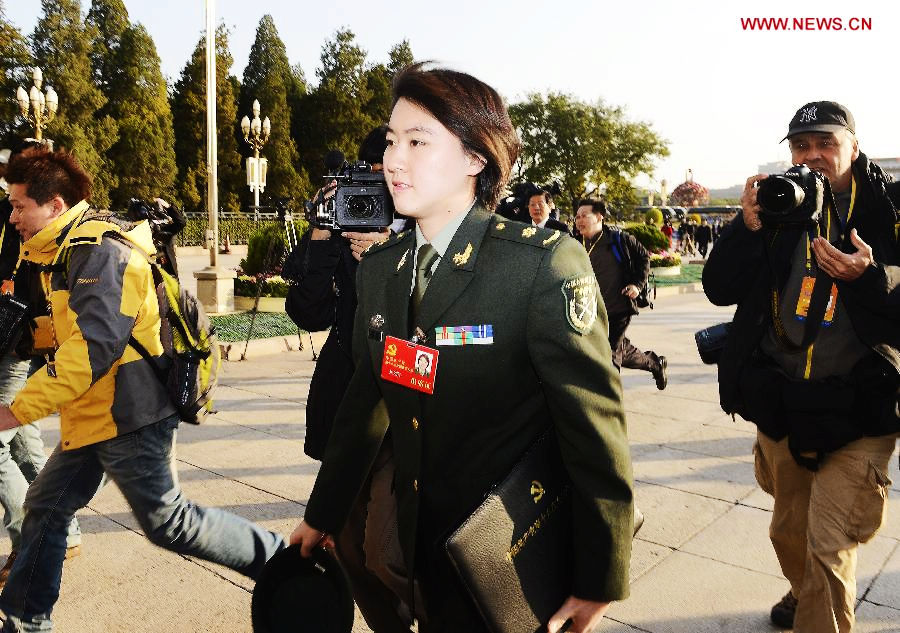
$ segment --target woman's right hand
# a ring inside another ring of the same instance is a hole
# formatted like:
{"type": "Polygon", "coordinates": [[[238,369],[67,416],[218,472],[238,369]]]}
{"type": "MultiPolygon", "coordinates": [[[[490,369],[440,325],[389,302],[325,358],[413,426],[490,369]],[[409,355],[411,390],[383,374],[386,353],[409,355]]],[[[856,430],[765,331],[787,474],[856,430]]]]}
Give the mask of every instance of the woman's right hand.
{"type": "Polygon", "coordinates": [[[301,547],[301,555],[304,557],[309,557],[316,546],[322,545],[325,549],[332,549],[334,545],[333,537],[311,526],[302,519],[289,538],[289,545],[299,544],[301,547]]]}

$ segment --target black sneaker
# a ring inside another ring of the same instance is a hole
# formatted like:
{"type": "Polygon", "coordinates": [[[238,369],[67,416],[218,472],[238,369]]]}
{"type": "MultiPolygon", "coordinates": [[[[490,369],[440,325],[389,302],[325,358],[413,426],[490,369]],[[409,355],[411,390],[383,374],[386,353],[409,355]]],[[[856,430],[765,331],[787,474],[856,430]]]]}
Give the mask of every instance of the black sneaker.
{"type": "Polygon", "coordinates": [[[777,626],[787,629],[793,629],[794,622],[794,618],[798,602],[790,590],[779,602],[772,607],[770,615],[771,622],[777,626]]]}
{"type": "Polygon", "coordinates": [[[656,383],[658,390],[664,390],[667,385],[667,358],[664,356],[658,356],[658,368],[654,371],[652,373],[656,383]]]}

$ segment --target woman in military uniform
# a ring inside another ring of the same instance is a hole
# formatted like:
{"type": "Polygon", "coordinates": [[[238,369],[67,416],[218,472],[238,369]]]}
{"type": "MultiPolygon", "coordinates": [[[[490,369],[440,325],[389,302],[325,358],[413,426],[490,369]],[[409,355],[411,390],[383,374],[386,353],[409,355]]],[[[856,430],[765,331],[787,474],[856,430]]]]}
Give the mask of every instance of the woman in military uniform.
{"type": "Polygon", "coordinates": [[[509,471],[546,428],[553,426],[573,488],[572,509],[576,560],[571,595],[550,622],[551,633],[572,618],[571,632],[589,631],[599,622],[611,601],[627,597],[633,511],[631,471],[619,380],[608,345],[606,314],[589,261],[578,243],[562,233],[506,220],[491,213],[504,188],[520,145],[501,98],[493,89],[467,74],[416,64],[396,77],[384,162],[387,183],[397,211],[416,220],[416,227],[368,250],[360,265],[360,295],[354,330],[355,373],[341,405],[304,518],[290,538],[306,554],[342,527],[390,423],[395,454],[399,534],[406,564],[414,573],[422,593],[414,608],[422,631],[486,631],[485,624],[451,568],[443,545],[447,537],[509,471]],[[410,339],[434,356],[429,379],[415,378],[415,354],[409,360],[409,382],[393,373],[400,351],[410,339]]]}

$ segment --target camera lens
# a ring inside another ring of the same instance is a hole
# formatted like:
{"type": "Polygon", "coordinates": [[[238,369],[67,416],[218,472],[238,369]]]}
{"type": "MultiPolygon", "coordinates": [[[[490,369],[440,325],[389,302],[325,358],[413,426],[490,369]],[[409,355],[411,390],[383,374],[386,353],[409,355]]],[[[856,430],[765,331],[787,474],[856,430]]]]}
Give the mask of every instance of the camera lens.
{"type": "Polygon", "coordinates": [[[760,182],[757,193],[757,201],[762,209],[771,213],[783,214],[792,211],[801,205],[806,197],[802,188],[792,180],[781,176],[770,176],[760,182]]]}
{"type": "Polygon", "coordinates": [[[377,213],[377,206],[375,197],[371,196],[349,196],[346,201],[346,206],[348,214],[355,219],[370,219],[377,213]]]}

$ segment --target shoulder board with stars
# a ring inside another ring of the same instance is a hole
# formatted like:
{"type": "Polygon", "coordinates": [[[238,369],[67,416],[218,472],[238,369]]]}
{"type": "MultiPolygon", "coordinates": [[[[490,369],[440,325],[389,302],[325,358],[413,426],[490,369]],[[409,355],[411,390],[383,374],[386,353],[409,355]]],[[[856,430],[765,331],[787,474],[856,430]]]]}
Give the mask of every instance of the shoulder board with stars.
{"type": "Polygon", "coordinates": [[[363,252],[362,256],[367,257],[379,252],[384,251],[392,247],[405,242],[409,235],[413,234],[413,231],[403,231],[397,234],[392,234],[388,239],[383,242],[377,243],[372,245],[363,252]]]}
{"type": "Polygon", "coordinates": [[[492,237],[530,245],[540,248],[551,249],[566,235],[562,232],[554,229],[542,228],[516,221],[508,220],[496,215],[492,220],[492,225],[490,232],[492,237]]]}

